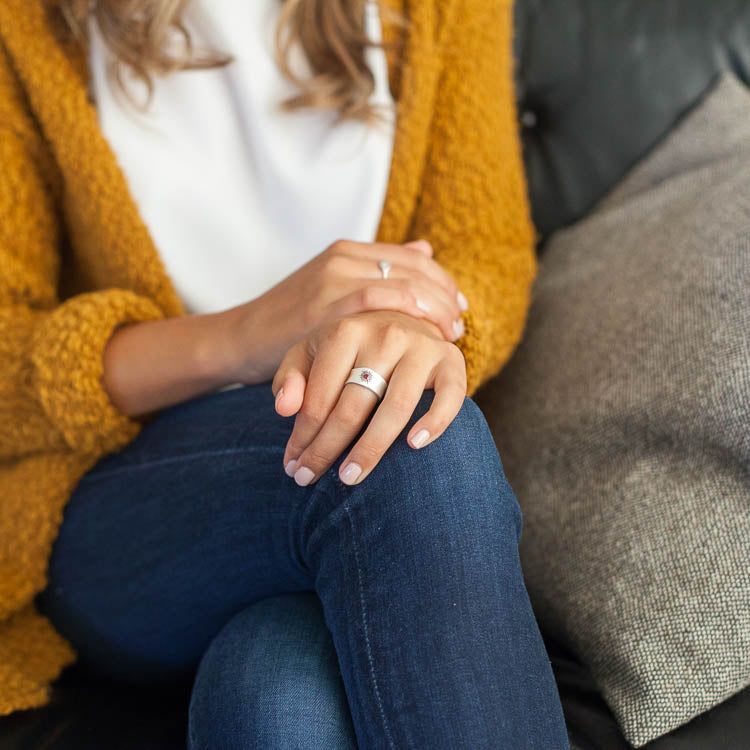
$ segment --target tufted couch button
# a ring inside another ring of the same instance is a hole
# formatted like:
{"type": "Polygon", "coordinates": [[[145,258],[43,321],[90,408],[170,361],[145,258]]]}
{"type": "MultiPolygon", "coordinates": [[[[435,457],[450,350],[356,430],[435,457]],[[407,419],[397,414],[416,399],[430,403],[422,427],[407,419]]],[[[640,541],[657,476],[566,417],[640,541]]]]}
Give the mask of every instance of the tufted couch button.
{"type": "Polygon", "coordinates": [[[527,109],[522,112],[520,117],[520,121],[523,127],[527,129],[531,129],[535,127],[538,123],[538,116],[533,110],[527,109]]]}

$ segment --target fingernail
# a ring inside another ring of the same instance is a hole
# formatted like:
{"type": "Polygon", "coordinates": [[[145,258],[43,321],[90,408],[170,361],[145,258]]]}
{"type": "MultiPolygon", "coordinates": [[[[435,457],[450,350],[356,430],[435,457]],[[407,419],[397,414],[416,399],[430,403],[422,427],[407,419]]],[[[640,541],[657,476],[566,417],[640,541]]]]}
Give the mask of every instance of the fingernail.
{"type": "Polygon", "coordinates": [[[275,401],[276,406],[278,406],[279,401],[283,394],[283,387],[281,387],[276,396],[275,401]]]}
{"type": "Polygon", "coordinates": [[[464,332],[465,328],[462,320],[458,319],[453,321],[453,327],[454,337],[459,338],[464,332]]]}
{"type": "Polygon", "coordinates": [[[469,308],[468,302],[466,298],[461,291],[457,291],[457,301],[460,308],[465,311],[469,308]]]}
{"type": "Polygon", "coordinates": [[[415,447],[420,448],[429,439],[430,433],[425,429],[421,429],[412,439],[412,443],[415,447]]]}
{"type": "Polygon", "coordinates": [[[285,468],[285,472],[289,477],[293,476],[295,469],[296,463],[296,459],[292,459],[286,464],[285,468]]]}
{"type": "Polygon", "coordinates": [[[313,471],[307,467],[303,466],[295,471],[294,478],[297,484],[301,486],[305,486],[309,484],[315,476],[313,471]]]}
{"type": "Polygon", "coordinates": [[[425,312],[429,312],[429,305],[420,299],[418,297],[416,300],[416,304],[419,308],[425,312]]]}
{"type": "Polygon", "coordinates": [[[362,471],[361,466],[355,462],[348,462],[340,474],[341,480],[346,484],[353,484],[362,471]]]}

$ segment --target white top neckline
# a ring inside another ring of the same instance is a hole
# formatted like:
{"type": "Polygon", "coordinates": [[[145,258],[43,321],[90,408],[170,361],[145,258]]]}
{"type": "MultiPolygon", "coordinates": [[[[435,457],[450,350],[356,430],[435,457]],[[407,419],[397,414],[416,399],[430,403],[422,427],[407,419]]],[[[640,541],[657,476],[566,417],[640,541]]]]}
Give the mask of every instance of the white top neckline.
{"type": "MultiPolygon", "coordinates": [[[[296,89],[279,71],[273,58],[273,31],[281,4],[278,0],[190,0],[183,17],[195,44],[232,54],[235,60],[224,68],[184,71],[155,79],[152,106],[144,115],[127,106],[106,78],[108,53],[93,22],[90,29],[90,62],[93,92],[102,129],[124,173],[132,194],[179,295],[190,313],[217,312],[258,297],[339,238],[373,242],[379,226],[391,164],[395,116],[376,127],[349,120],[332,128],[334,113],[306,110],[289,113],[278,110],[277,103],[296,89]]],[[[371,100],[393,108],[384,50],[369,47],[366,54],[377,84],[371,100]]],[[[382,39],[377,4],[367,2],[366,31],[373,42],[382,39]]],[[[307,69],[299,49],[291,60],[295,70],[307,69]]],[[[144,93],[139,81],[130,82],[137,97],[144,93]]]]}

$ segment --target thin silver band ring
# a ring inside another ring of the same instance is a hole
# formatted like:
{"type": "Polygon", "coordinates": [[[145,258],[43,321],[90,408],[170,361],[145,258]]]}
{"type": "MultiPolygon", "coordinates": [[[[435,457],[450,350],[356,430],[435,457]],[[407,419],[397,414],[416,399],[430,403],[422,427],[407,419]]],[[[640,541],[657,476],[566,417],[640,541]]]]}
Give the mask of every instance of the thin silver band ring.
{"type": "Polygon", "coordinates": [[[381,260],[377,263],[382,273],[383,278],[386,279],[388,278],[388,275],[392,265],[389,261],[385,260],[381,260]]]}

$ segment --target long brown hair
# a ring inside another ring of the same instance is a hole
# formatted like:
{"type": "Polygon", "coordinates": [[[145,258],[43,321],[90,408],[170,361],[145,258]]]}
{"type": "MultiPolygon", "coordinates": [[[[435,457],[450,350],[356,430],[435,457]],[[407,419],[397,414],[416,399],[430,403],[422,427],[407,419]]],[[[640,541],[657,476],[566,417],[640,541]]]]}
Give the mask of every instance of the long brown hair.
{"type": "MultiPolygon", "coordinates": [[[[276,32],[276,59],[283,74],[299,88],[298,93],[279,104],[285,109],[292,110],[307,107],[338,112],[336,122],[347,119],[370,121],[381,116],[368,100],[374,89],[374,78],[364,56],[367,46],[387,46],[370,42],[364,31],[365,0],[279,0],[282,5],[276,32]],[[296,42],[300,44],[312,73],[307,79],[300,79],[289,67],[289,51],[296,42]]],[[[182,18],[188,0],[58,0],[68,25],[75,34],[85,36],[89,17],[93,17],[106,44],[113,54],[114,64],[110,73],[120,89],[133,101],[124,81],[123,72],[126,67],[147,86],[148,100],[138,105],[145,108],[153,93],[153,77],[181,70],[218,67],[228,64],[232,58],[218,50],[195,50],[182,18]],[[166,47],[176,39],[183,41],[180,54],[171,53],[166,47]]],[[[405,17],[384,6],[381,11],[382,18],[403,28],[407,24],[405,17]]]]}

